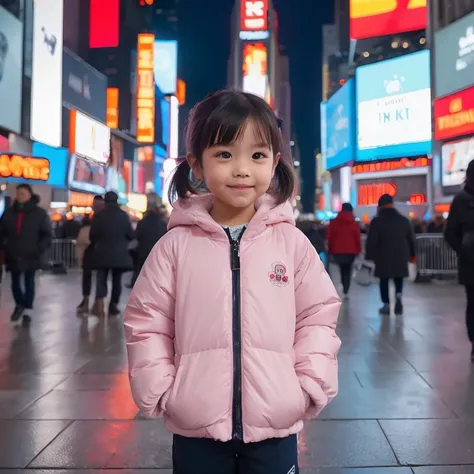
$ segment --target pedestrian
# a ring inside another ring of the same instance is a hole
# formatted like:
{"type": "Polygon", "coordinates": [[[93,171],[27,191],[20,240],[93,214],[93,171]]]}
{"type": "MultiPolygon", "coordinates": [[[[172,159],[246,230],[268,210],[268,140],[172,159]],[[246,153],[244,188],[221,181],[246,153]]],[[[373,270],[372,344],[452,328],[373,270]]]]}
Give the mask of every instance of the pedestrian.
{"type": "MultiPolygon", "coordinates": [[[[76,254],[79,265],[82,267],[82,293],[83,299],[76,309],[80,313],[85,313],[89,312],[89,304],[92,286],[93,248],[90,241],[91,218],[88,214],[84,219],[81,228],[77,237],[76,248],[76,254]]],[[[99,195],[94,196],[92,208],[94,216],[104,208],[104,198],[99,195]]]]}
{"type": "Polygon", "coordinates": [[[415,244],[413,232],[410,221],[395,209],[393,198],[390,194],[383,194],[378,201],[378,214],[372,221],[369,228],[366,245],[366,260],[375,262],[375,276],[380,279],[380,294],[383,305],[379,311],[383,315],[390,314],[390,290],[389,286],[390,280],[394,280],[396,297],[394,311],[397,316],[403,314],[403,301],[402,301],[404,278],[408,277],[408,263],[415,260],[415,244]]]}
{"type": "Polygon", "coordinates": [[[133,238],[133,230],[129,217],[119,206],[117,193],[110,191],[104,195],[104,208],[92,218],[90,233],[90,238],[92,249],[92,268],[97,270],[96,297],[91,313],[100,317],[105,316],[105,306],[104,301],[108,291],[107,284],[108,274],[112,273],[112,284],[111,297],[108,310],[109,316],[116,316],[120,314],[119,303],[122,290],[122,273],[133,270],[133,262],[128,249],[129,243],[133,238]]]}
{"type": "Polygon", "coordinates": [[[298,473],[297,434],[303,427],[303,420],[314,419],[337,392],[337,358],[340,342],[335,330],[341,301],[312,244],[295,226],[292,205],[287,201],[293,196],[294,180],[293,171],[281,155],[285,151],[277,118],[268,104],[258,96],[238,91],[222,91],[208,97],[191,111],[186,134],[188,155],[176,170],[170,185],[170,201],[177,196],[168,226],[169,230],[152,250],[132,291],[125,314],[125,326],[132,394],[143,414],[149,417],[164,415],[166,427],[173,432],[173,470],[174,474],[298,473]],[[203,181],[210,194],[196,195],[198,187],[203,181]]]}
{"type": "Polygon", "coordinates": [[[7,270],[11,272],[11,281],[13,297],[15,302],[15,308],[10,321],[15,322],[23,318],[23,322],[27,323],[31,322],[31,316],[24,311],[32,310],[35,296],[35,279],[36,271],[42,268],[45,262],[45,255],[52,243],[52,227],[50,219],[46,211],[39,206],[39,197],[35,195],[29,184],[23,183],[16,186],[16,197],[12,206],[6,210],[0,224],[0,245],[4,253],[7,270]]]}
{"type": "Polygon", "coordinates": [[[135,232],[135,238],[137,242],[136,253],[136,267],[134,271],[134,275],[132,281],[132,286],[134,285],[143,266],[151,251],[157,242],[164,236],[167,231],[167,222],[164,220],[162,207],[158,204],[152,204],[148,209],[144,217],[137,225],[135,232]]]}
{"type": "Polygon", "coordinates": [[[339,212],[336,218],[329,223],[327,237],[329,252],[335,262],[339,267],[342,287],[344,296],[347,297],[349,292],[351,281],[353,264],[355,259],[361,252],[361,237],[360,226],[356,221],[353,214],[353,206],[349,203],[343,203],[341,212],[339,212]]]}
{"type": "Polygon", "coordinates": [[[474,363],[474,159],[469,164],[467,169],[464,189],[453,198],[444,234],[446,241],[454,250],[458,256],[458,276],[460,284],[464,286],[467,298],[466,315],[466,324],[468,337],[472,345],[471,354],[471,359],[474,363]]]}

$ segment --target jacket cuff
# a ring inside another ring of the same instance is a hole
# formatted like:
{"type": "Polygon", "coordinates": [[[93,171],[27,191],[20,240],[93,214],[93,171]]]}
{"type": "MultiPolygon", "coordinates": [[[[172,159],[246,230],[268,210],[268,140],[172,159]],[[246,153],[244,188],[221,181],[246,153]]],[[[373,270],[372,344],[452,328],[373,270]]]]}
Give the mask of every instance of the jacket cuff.
{"type": "Polygon", "coordinates": [[[159,412],[164,413],[166,413],[167,408],[167,404],[170,396],[172,387],[170,387],[162,396],[159,402],[159,412]]]}

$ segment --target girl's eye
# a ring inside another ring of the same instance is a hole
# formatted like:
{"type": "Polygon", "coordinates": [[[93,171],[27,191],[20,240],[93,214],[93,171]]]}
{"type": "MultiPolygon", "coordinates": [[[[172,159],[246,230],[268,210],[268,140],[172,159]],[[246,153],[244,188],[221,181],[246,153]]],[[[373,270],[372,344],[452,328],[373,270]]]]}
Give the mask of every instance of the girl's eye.
{"type": "Polygon", "coordinates": [[[217,156],[222,158],[227,159],[231,158],[231,154],[228,152],[220,152],[217,156]]]}
{"type": "Polygon", "coordinates": [[[254,153],[252,158],[258,160],[266,157],[265,156],[263,153],[259,152],[255,153],[254,153]]]}

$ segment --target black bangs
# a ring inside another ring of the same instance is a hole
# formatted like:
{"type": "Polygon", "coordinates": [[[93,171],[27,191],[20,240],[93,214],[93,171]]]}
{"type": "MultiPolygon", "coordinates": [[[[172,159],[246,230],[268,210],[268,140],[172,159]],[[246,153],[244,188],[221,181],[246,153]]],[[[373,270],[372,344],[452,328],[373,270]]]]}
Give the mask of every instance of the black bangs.
{"type": "Polygon", "coordinates": [[[270,106],[262,99],[254,95],[231,91],[221,91],[211,96],[195,108],[191,114],[190,121],[194,126],[188,129],[187,138],[188,150],[200,160],[205,149],[212,146],[233,144],[241,138],[250,121],[254,124],[255,138],[259,143],[263,143],[270,147],[274,154],[281,153],[281,137],[278,120],[270,106]]]}

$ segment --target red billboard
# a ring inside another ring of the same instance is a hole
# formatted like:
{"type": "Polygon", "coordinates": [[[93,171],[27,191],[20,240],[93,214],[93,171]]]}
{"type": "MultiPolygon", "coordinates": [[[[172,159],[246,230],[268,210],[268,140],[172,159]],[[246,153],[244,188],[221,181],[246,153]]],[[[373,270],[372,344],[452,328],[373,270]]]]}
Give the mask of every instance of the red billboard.
{"type": "Polygon", "coordinates": [[[117,47],[119,44],[119,32],[120,10],[120,0],[90,0],[89,47],[96,48],[117,47]]]}
{"type": "Polygon", "coordinates": [[[350,38],[356,40],[388,35],[417,30],[425,29],[427,24],[427,0],[350,0],[350,38]]]}
{"type": "Polygon", "coordinates": [[[268,0],[241,0],[241,31],[264,31],[268,29],[268,0]]]}
{"type": "Polygon", "coordinates": [[[457,93],[435,100],[434,108],[435,128],[435,137],[438,141],[470,134],[474,134],[474,87],[473,87],[457,93]]]}

